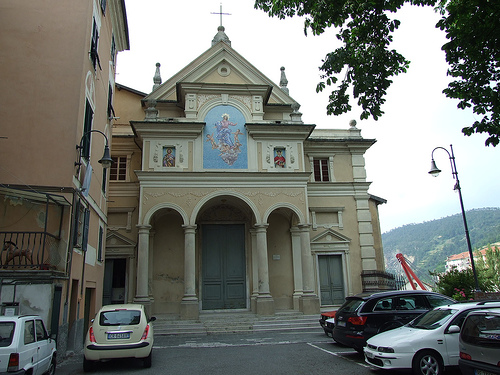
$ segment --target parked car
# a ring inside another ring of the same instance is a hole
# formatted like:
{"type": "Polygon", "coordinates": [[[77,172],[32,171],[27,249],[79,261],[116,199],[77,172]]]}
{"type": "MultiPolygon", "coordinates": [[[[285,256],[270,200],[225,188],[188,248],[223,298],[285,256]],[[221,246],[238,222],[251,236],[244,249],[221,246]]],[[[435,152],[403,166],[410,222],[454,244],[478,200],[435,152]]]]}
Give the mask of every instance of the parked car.
{"type": "Polygon", "coordinates": [[[412,369],[414,375],[441,375],[447,366],[458,366],[459,354],[459,333],[466,316],[472,311],[484,309],[486,307],[500,307],[500,302],[493,302],[483,301],[481,302],[471,302],[452,304],[435,308],[423,314],[404,326],[393,330],[378,334],[367,340],[367,344],[364,349],[365,361],[374,366],[384,369],[412,369]]]}
{"type": "Polygon", "coordinates": [[[154,340],[152,321],[157,320],[153,316],[150,320],[147,316],[143,305],[137,304],[104,305],[95,316],[88,331],[85,342],[83,367],[84,371],[92,371],[97,361],[113,359],[128,358],[139,358],[143,360],[144,367],[151,367],[152,361],[152,351],[154,340]]]}
{"type": "Polygon", "coordinates": [[[487,375],[500,374],[500,309],[497,308],[480,311],[474,311],[468,315],[463,325],[459,340],[459,347],[460,351],[459,366],[463,375],[487,375]]]}
{"type": "Polygon", "coordinates": [[[321,313],[320,317],[319,322],[324,331],[327,336],[332,336],[333,332],[336,311],[328,311],[330,312],[325,312],[321,313]]]}
{"type": "Polygon", "coordinates": [[[40,316],[34,315],[24,315],[20,316],[0,316],[0,374],[24,374],[39,375],[43,374],[54,375],[57,361],[56,356],[56,342],[50,337],[40,316]]]}
{"type": "Polygon", "coordinates": [[[400,327],[409,322],[419,315],[435,307],[457,302],[451,298],[434,292],[417,290],[409,291],[391,291],[372,293],[364,293],[353,296],[347,297],[345,302],[337,312],[335,318],[335,326],[333,332],[333,338],[336,342],[362,352],[367,340],[376,334],[400,327]]]}

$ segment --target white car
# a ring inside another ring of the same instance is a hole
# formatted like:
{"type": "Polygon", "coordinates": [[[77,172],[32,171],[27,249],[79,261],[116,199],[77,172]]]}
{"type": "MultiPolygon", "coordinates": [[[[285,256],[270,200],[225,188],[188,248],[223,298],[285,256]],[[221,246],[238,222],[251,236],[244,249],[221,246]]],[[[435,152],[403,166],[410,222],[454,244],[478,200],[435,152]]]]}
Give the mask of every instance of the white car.
{"type": "Polygon", "coordinates": [[[139,304],[104,305],[96,315],[87,333],[85,342],[83,367],[84,371],[92,371],[97,361],[124,358],[138,358],[143,360],[143,364],[146,368],[151,367],[152,361],[152,350],[154,341],[152,321],[156,318],[148,319],[143,305],[139,304]]]}
{"type": "Polygon", "coordinates": [[[460,329],[468,313],[474,310],[496,307],[500,307],[500,302],[481,301],[452,304],[438,307],[421,315],[403,327],[398,328],[375,335],[367,341],[367,345],[364,349],[365,361],[371,365],[384,369],[412,369],[414,375],[442,375],[446,366],[458,366],[459,352],[459,335],[460,329]]]}
{"type": "Polygon", "coordinates": [[[54,375],[56,367],[56,343],[48,334],[42,319],[40,316],[32,315],[24,315],[22,316],[0,316],[0,374],[24,374],[39,375],[43,374],[54,375]]]}

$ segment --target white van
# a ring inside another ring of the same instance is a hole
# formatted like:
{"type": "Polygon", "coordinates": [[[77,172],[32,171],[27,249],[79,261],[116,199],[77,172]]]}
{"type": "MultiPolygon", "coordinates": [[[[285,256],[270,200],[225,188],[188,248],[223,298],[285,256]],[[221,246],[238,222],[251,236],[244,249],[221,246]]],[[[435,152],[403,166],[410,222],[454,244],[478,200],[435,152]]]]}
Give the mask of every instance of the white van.
{"type": "Polygon", "coordinates": [[[56,343],[48,334],[41,317],[34,315],[23,315],[21,316],[0,316],[0,373],[8,373],[14,375],[29,373],[33,375],[42,375],[40,374],[54,375],[56,366],[56,343]]]}

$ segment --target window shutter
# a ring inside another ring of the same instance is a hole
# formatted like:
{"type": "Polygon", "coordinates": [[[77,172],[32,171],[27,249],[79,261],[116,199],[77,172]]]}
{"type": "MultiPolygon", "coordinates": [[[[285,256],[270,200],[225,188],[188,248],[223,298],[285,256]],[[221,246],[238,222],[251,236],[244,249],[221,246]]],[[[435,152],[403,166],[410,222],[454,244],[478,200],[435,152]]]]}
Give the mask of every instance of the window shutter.
{"type": "Polygon", "coordinates": [[[85,210],[84,219],[83,229],[82,240],[82,251],[87,251],[88,238],[89,226],[90,210],[88,209],[85,210]]]}

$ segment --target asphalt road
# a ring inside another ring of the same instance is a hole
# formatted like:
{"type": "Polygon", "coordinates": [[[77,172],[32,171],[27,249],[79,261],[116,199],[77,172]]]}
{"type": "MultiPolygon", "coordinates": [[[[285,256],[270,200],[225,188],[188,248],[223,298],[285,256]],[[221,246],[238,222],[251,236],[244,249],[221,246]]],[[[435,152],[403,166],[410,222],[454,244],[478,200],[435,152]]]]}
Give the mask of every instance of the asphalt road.
{"type": "MultiPolygon", "coordinates": [[[[410,372],[393,372],[376,369],[366,364],[362,355],[351,349],[338,345],[318,327],[318,330],[295,332],[282,331],[265,333],[253,333],[195,336],[156,336],[153,352],[153,364],[151,368],[143,369],[141,360],[123,360],[100,363],[94,374],[118,375],[135,374],[149,375],[156,374],[182,375],[213,374],[222,375],[287,374],[305,374],[310,375],[321,374],[390,375],[408,374],[410,372]]],[[[69,375],[84,374],[82,367],[82,355],[78,354],[69,358],[59,365],[56,371],[57,375],[69,375]]],[[[460,375],[459,369],[446,372],[447,375],[460,375]]]]}

